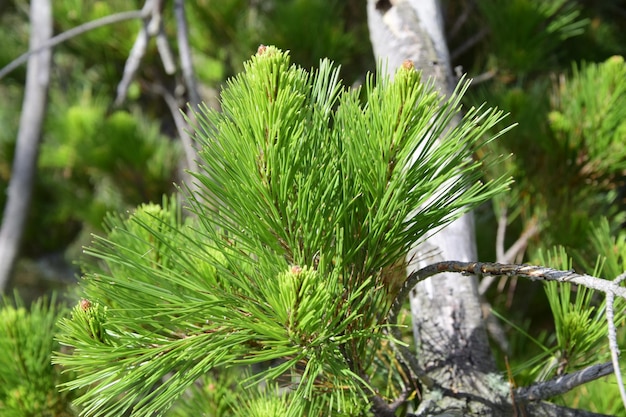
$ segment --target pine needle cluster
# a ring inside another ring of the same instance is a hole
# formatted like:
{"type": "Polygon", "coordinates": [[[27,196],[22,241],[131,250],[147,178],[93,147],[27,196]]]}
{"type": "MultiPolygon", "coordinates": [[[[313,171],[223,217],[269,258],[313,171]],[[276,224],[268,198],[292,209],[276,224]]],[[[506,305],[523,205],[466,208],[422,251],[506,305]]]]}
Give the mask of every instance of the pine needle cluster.
{"type": "Polygon", "coordinates": [[[376,359],[391,337],[385,330],[387,314],[394,296],[394,285],[408,248],[429,231],[445,224],[506,188],[507,180],[502,178],[486,184],[481,182],[481,161],[472,160],[473,151],[494,137],[487,134],[504,116],[496,109],[468,109],[457,127],[450,127],[468,83],[462,83],[451,98],[442,98],[408,62],[392,79],[371,75],[362,89],[350,89],[341,84],[339,69],[325,59],[317,70],[307,71],[290,63],[289,55],[273,47],[260,47],[241,73],[230,81],[221,96],[222,113],[203,108],[197,115],[196,139],[202,146],[199,172],[193,173],[198,191],[184,190],[186,208],[192,215],[185,218],[177,197],[140,207],[129,217],[109,216],[107,237],[98,238],[88,252],[101,260],[101,266],[85,271],[82,302],[74,308],[72,317],[61,322],[60,343],[71,348],[71,354],[57,354],[56,361],[75,371],[78,377],[66,385],[67,389],[88,388],[78,402],[85,416],[162,415],[201,377],[215,371],[249,370],[235,389],[246,390],[247,406],[228,415],[275,415],[279,409],[281,415],[360,415],[370,409],[376,359]]]}

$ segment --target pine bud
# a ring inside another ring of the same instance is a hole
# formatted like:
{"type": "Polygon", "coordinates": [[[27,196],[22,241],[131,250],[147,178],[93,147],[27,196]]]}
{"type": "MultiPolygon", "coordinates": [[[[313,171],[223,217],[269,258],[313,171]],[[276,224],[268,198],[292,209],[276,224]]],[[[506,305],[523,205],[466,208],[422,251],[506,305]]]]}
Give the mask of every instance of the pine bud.
{"type": "Polygon", "coordinates": [[[80,306],[83,311],[87,311],[91,306],[92,305],[90,301],[86,299],[81,299],[80,302],[80,306]]]}

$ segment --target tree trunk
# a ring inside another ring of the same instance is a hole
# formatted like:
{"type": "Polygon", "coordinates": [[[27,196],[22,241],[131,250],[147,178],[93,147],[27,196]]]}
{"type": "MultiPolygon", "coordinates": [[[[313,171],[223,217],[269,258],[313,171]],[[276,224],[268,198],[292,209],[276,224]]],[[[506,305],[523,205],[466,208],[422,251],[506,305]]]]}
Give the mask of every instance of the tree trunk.
{"type": "MultiPolygon", "coordinates": [[[[578,417],[602,416],[595,413],[563,407],[542,401],[531,402],[526,404],[516,403],[509,385],[497,370],[488,341],[481,311],[476,278],[447,273],[434,276],[418,284],[411,292],[410,299],[417,360],[429,388],[423,394],[416,416],[506,416],[519,415],[543,417],[553,415],[578,417]]],[[[368,0],[368,23],[375,56],[379,60],[383,60],[390,75],[406,60],[411,60],[416,68],[422,71],[424,79],[430,78],[441,94],[450,95],[456,83],[453,77],[443,27],[443,21],[438,0],[368,0]]],[[[444,260],[477,261],[473,216],[470,212],[440,231],[433,231],[426,242],[412,249],[407,258],[408,274],[427,265],[444,260]]]]}
{"type": "MultiPolygon", "coordinates": [[[[41,130],[45,114],[50,73],[51,49],[45,49],[30,56],[28,60],[24,98],[14,159],[0,231],[0,291],[4,291],[10,278],[15,261],[17,257],[31,198],[39,146],[41,130]]],[[[52,36],[52,8],[49,0],[32,0],[30,8],[31,23],[30,50],[36,50],[52,36]]]]}
{"type": "MultiPolygon", "coordinates": [[[[475,397],[498,403],[508,390],[506,383],[499,378],[489,345],[482,317],[476,279],[452,274],[440,274],[417,285],[410,296],[415,341],[417,348],[417,358],[421,367],[440,389],[425,392],[417,415],[427,415],[443,411],[459,412],[463,415],[493,414],[492,407],[467,399],[475,397]]],[[[390,75],[407,59],[412,61],[416,68],[422,71],[424,79],[431,78],[442,94],[449,95],[455,87],[438,2],[434,0],[400,0],[392,1],[368,0],[368,19],[375,58],[385,60],[390,75]]],[[[477,258],[474,232],[473,215],[469,213],[437,233],[433,233],[425,243],[414,248],[408,256],[408,273],[440,260],[454,260],[473,261],[477,258]]]]}

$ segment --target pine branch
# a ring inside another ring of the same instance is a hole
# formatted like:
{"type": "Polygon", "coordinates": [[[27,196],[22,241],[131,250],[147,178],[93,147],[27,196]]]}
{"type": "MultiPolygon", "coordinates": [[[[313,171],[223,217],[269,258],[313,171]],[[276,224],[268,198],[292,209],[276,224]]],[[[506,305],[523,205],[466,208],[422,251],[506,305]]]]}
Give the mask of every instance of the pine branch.
{"type": "Polygon", "coordinates": [[[200,155],[201,171],[194,174],[199,188],[188,200],[197,221],[185,228],[170,210],[145,205],[126,221],[111,221],[110,233],[89,252],[105,262],[107,269],[88,275],[84,298],[102,301],[102,312],[74,309],[74,319],[63,322],[63,342],[74,347],[74,355],[58,360],[82,375],[67,388],[94,386],[80,399],[90,411],[113,416],[133,406],[135,414],[164,410],[199,376],[219,366],[250,365],[278,359],[283,362],[248,380],[275,380],[291,372],[299,376],[292,397],[305,409],[360,409],[375,389],[366,381],[379,348],[389,339],[381,312],[388,310],[392,273],[410,245],[436,227],[442,226],[506,188],[506,177],[487,184],[480,183],[480,164],[468,156],[495,135],[488,133],[504,116],[498,109],[471,108],[455,129],[446,128],[460,109],[460,98],[468,86],[463,82],[450,99],[442,99],[411,65],[402,67],[392,80],[380,73],[369,77],[363,92],[347,89],[340,81],[338,68],[326,59],[313,74],[290,63],[288,55],[273,47],[261,47],[240,75],[232,79],[222,93],[222,114],[202,107],[197,114],[196,136],[204,146],[200,155]],[[449,136],[444,145],[436,146],[437,137],[449,136]]]}

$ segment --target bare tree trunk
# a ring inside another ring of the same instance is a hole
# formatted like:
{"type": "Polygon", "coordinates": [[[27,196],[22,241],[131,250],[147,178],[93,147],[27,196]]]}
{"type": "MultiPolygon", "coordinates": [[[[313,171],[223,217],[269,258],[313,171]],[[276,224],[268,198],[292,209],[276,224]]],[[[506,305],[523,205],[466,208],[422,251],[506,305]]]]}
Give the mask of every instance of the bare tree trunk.
{"type": "MultiPolygon", "coordinates": [[[[436,275],[419,283],[411,292],[410,299],[414,335],[417,349],[416,356],[425,389],[416,415],[433,417],[526,415],[531,416],[602,416],[595,413],[563,407],[542,401],[516,401],[514,390],[502,378],[496,367],[488,341],[480,306],[476,278],[446,273],[436,275]]],[[[455,85],[443,29],[443,23],[438,0],[368,0],[368,21],[374,52],[377,59],[385,61],[390,75],[406,60],[411,60],[416,68],[421,69],[425,79],[431,78],[440,93],[450,95],[455,85]]],[[[473,216],[469,213],[438,232],[433,231],[427,241],[413,249],[408,256],[408,273],[442,260],[477,261],[473,216]]]]}
{"type": "MultiPolygon", "coordinates": [[[[9,280],[18,252],[31,199],[42,125],[45,114],[50,73],[51,49],[45,49],[29,57],[22,113],[21,114],[17,141],[11,176],[8,188],[7,202],[4,209],[0,231],[0,291],[4,291],[9,280]]],[[[30,50],[36,50],[52,36],[52,8],[49,0],[31,0],[30,12],[31,22],[30,50]]]]}
{"type": "MultiPolygon", "coordinates": [[[[490,406],[486,406],[481,402],[470,401],[467,397],[477,397],[498,403],[509,388],[498,378],[483,322],[477,288],[477,280],[453,274],[440,274],[417,285],[411,294],[411,308],[418,363],[435,385],[443,389],[444,395],[434,390],[425,393],[417,415],[427,415],[442,411],[457,411],[464,415],[481,414],[488,415],[493,413],[490,406]],[[455,395],[446,395],[447,390],[455,395]]],[[[438,2],[434,0],[400,0],[392,1],[368,0],[368,18],[371,38],[376,58],[385,60],[391,75],[407,59],[412,61],[416,68],[422,71],[424,79],[431,78],[442,94],[449,95],[455,87],[443,29],[443,24],[438,2]]],[[[440,260],[477,260],[473,218],[471,212],[430,237],[427,242],[413,249],[409,255],[408,273],[440,260]]]]}

